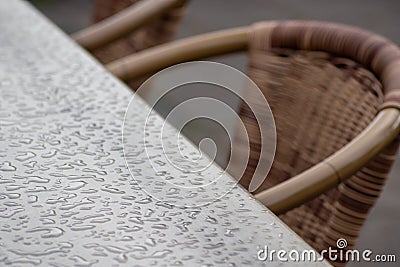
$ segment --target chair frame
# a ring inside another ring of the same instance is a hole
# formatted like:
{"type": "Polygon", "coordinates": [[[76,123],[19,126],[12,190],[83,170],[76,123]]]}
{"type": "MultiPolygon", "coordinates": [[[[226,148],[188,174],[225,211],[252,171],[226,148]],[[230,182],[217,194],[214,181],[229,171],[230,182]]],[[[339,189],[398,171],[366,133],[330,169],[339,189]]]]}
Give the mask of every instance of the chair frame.
{"type": "MultiPolygon", "coordinates": [[[[353,175],[377,155],[395,139],[400,134],[400,49],[388,40],[375,34],[353,27],[338,24],[294,21],[288,22],[265,22],[272,28],[278,29],[277,25],[285,29],[285,38],[292,41],[290,48],[293,48],[293,42],[297,45],[296,49],[319,50],[345,56],[371,67],[372,71],[379,76],[384,88],[385,100],[377,114],[368,127],[349,143],[332,155],[309,169],[269,189],[254,195],[257,199],[277,214],[281,214],[298,206],[337,186],[353,175]],[[308,43],[309,47],[302,47],[303,36],[295,30],[300,25],[310,32],[315,31],[316,25],[330,34],[339,32],[348,37],[355,37],[341,40],[343,46],[326,45],[322,37],[314,36],[316,42],[308,43]],[[384,44],[384,48],[377,53],[371,49],[364,54],[360,53],[349,53],[355,51],[345,51],[346,45],[355,45],[369,48],[376,44],[384,44]]],[[[248,46],[248,42],[253,28],[250,26],[215,32],[181,40],[151,48],[110,63],[105,67],[116,76],[123,80],[135,78],[161,69],[171,65],[183,62],[217,55],[246,50],[248,46]]],[[[286,47],[284,43],[278,47],[286,47]]]]}
{"type": "Polygon", "coordinates": [[[183,4],[184,0],[148,0],[146,1],[141,1],[131,6],[108,18],[71,35],[72,38],[79,44],[86,49],[90,51],[116,40],[131,32],[132,32],[165,13],[172,8],[177,7],[183,4]]]}

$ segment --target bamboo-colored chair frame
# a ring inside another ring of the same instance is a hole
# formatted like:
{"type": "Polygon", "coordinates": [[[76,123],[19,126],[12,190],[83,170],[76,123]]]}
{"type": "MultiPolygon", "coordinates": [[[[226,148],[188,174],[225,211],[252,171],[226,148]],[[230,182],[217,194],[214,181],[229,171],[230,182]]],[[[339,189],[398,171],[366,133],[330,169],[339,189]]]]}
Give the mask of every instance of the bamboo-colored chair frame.
{"type": "MultiPolygon", "coordinates": [[[[277,214],[281,214],[298,206],[337,186],[359,170],[391,143],[400,134],[400,51],[397,46],[384,38],[369,32],[343,25],[326,23],[300,22],[265,22],[267,26],[285,37],[276,47],[323,51],[351,58],[371,68],[373,72],[379,76],[383,85],[385,97],[384,102],[376,116],[367,128],[354,139],[338,151],[318,164],[294,177],[254,196],[277,214]],[[333,36],[340,36],[341,40],[340,45],[333,45],[329,38],[333,36]]],[[[113,74],[123,80],[132,79],[177,63],[223,54],[245,50],[248,46],[249,38],[253,27],[242,27],[202,35],[151,48],[111,63],[106,66],[113,74]]]]}
{"type": "Polygon", "coordinates": [[[165,0],[161,1],[157,0],[148,0],[146,1],[141,1],[106,19],[75,33],[71,36],[76,42],[89,51],[93,50],[118,39],[131,32],[132,32],[175,7],[178,7],[182,5],[184,1],[180,0],[165,0]]]}

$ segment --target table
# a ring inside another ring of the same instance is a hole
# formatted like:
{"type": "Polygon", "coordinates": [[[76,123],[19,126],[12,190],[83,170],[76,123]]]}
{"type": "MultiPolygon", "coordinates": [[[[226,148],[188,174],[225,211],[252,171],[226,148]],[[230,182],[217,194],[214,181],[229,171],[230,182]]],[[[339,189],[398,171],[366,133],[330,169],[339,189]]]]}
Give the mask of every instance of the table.
{"type": "MultiPolygon", "coordinates": [[[[293,250],[301,251],[310,248],[271,212],[251,197],[249,193],[237,186],[224,197],[209,205],[195,208],[180,208],[165,204],[150,197],[136,185],[125,165],[121,140],[121,130],[125,110],[131,95],[130,90],[105,70],[102,66],[26,2],[16,1],[0,1],[0,265],[93,266],[224,266],[262,265],[266,263],[257,259],[257,253],[261,248],[293,250]]],[[[142,101],[135,100],[137,105],[143,110],[149,109],[142,101]]],[[[268,264],[280,266],[286,262],[274,261],[268,264]]],[[[310,267],[311,263],[300,262],[296,264],[310,267]]],[[[325,261],[313,265],[327,266],[325,261]]]]}

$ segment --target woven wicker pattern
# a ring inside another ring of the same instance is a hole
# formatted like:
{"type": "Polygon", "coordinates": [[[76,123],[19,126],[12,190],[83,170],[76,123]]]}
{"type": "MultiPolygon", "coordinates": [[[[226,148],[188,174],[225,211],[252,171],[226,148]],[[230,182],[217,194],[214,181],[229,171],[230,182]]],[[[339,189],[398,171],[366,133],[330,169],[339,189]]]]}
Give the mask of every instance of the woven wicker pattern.
{"type": "MultiPolygon", "coordinates": [[[[185,6],[183,5],[180,7],[172,9],[158,19],[155,20],[125,37],[117,40],[100,48],[96,49],[92,52],[97,59],[104,64],[106,64],[113,61],[150,47],[158,45],[172,40],[177,32],[180,21],[185,11],[185,6]]],[[[104,19],[140,1],[146,1],[144,0],[96,0],[95,5],[93,22],[95,23],[104,19]]],[[[146,80],[148,76],[147,76],[126,82],[134,91],[146,80]]]]}
{"type": "MultiPolygon", "coordinates": [[[[275,119],[277,132],[277,150],[273,165],[267,180],[258,191],[266,189],[298,174],[323,160],[344,146],[368,126],[384,101],[382,85],[376,75],[370,71],[368,66],[344,57],[323,52],[292,49],[290,45],[284,45],[288,48],[272,48],[266,33],[269,29],[256,28],[250,46],[249,75],[261,89],[269,103],[275,119]]],[[[319,251],[329,246],[336,247],[337,238],[345,238],[348,242],[347,250],[352,248],[370,209],[374,204],[384,185],[386,177],[395,158],[399,143],[397,139],[371,162],[343,184],[319,197],[281,216],[284,221],[313,247],[319,251]]],[[[242,105],[240,112],[249,134],[251,151],[249,163],[241,182],[247,188],[257,163],[261,144],[257,124],[253,115],[246,105],[242,105]]],[[[291,40],[284,40],[285,35],[279,35],[283,43],[291,40]]],[[[338,40],[330,39],[326,42],[330,44],[338,40]]],[[[243,137],[238,136],[236,141],[240,143],[243,137]]],[[[345,263],[335,262],[339,267],[345,263]]],[[[251,91],[244,92],[251,96],[251,91]]]]}

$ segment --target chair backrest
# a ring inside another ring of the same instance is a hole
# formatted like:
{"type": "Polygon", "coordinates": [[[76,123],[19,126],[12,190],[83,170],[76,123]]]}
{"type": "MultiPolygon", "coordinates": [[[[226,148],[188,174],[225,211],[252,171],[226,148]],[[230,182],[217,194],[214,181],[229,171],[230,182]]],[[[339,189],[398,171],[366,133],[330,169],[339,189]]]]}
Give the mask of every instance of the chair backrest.
{"type": "MultiPolygon", "coordinates": [[[[254,28],[249,46],[249,58],[248,74],[260,88],[268,101],[275,119],[277,134],[277,147],[275,159],[267,179],[257,191],[262,191],[294,176],[320,162],[344,146],[366,128],[373,119],[383,101],[382,84],[369,67],[345,57],[318,51],[309,51],[284,48],[271,48],[270,40],[271,28],[258,25],[254,28]]],[[[336,247],[336,241],[340,238],[345,238],[348,243],[347,249],[352,248],[370,209],[375,202],[381,191],[390,168],[395,158],[399,143],[397,139],[366,166],[342,184],[317,198],[293,210],[281,215],[282,219],[296,232],[317,250],[327,249],[329,246],[336,247]]],[[[260,136],[255,118],[247,106],[242,105],[240,115],[247,128],[250,142],[250,160],[241,182],[247,188],[255,168],[257,166],[260,147],[260,136]]],[[[238,136],[236,142],[240,142],[241,136],[238,136]]],[[[251,90],[244,93],[252,95],[251,90]]],[[[336,266],[343,263],[335,262],[336,266]]]]}

